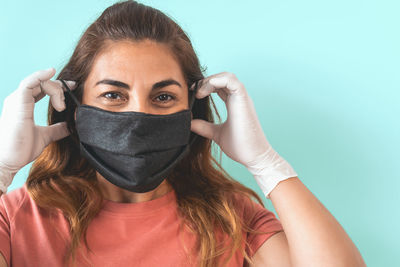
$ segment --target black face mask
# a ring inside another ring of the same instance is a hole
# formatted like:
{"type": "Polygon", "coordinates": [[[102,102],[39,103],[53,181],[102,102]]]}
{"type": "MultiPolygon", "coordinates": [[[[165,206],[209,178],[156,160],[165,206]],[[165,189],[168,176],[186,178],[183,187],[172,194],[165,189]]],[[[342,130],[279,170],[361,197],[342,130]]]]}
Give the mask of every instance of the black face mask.
{"type": "Polygon", "coordinates": [[[112,184],[130,191],[140,193],[151,191],[160,185],[175,165],[189,152],[189,148],[197,136],[194,132],[190,144],[191,113],[197,89],[198,81],[196,81],[194,91],[188,91],[191,93],[189,109],[166,115],[158,115],[139,112],[113,112],[80,103],[72,93],[66,83],[61,80],[70,95],[77,105],[76,118],[75,124],[80,142],[80,152],[99,173],[112,184]]]}

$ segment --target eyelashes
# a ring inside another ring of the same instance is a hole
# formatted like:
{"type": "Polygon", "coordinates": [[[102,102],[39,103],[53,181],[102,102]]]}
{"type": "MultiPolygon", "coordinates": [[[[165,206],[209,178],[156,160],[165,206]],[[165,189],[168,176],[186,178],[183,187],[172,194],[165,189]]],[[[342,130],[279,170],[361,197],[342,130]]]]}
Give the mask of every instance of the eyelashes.
{"type": "MultiPolygon", "coordinates": [[[[118,101],[122,101],[126,100],[127,97],[119,92],[115,91],[108,91],[110,92],[106,92],[100,95],[100,97],[104,98],[107,101],[115,102],[118,101]]],[[[163,104],[168,103],[174,100],[176,100],[176,96],[166,93],[161,93],[154,98],[156,102],[163,104]]]]}
{"type": "MultiPolygon", "coordinates": [[[[171,100],[169,101],[174,100],[175,100],[175,97],[174,96],[169,94],[164,93],[159,95],[155,98],[157,99],[161,99],[158,97],[163,96],[167,96],[167,98],[170,97],[169,99],[171,100]]],[[[166,100],[161,100],[161,102],[166,102],[166,100]]]]}
{"type": "Polygon", "coordinates": [[[120,98],[126,98],[117,92],[107,92],[102,94],[101,95],[99,95],[107,100],[112,101],[116,101],[116,98],[114,97],[107,97],[111,95],[114,96],[118,96],[120,98]]]}

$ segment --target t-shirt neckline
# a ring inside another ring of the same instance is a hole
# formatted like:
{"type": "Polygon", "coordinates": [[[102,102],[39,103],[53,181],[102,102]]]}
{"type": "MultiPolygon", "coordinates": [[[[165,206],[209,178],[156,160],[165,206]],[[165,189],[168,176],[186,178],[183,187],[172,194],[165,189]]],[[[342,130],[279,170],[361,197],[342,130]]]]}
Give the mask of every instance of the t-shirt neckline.
{"type": "Polygon", "coordinates": [[[128,217],[133,217],[146,215],[151,214],[156,212],[160,209],[173,205],[176,200],[175,190],[171,190],[164,195],[160,197],[147,201],[135,203],[126,203],[116,202],[106,199],[104,199],[103,203],[103,207],[100,213],[107,215],[119,216],[128,217]]]}

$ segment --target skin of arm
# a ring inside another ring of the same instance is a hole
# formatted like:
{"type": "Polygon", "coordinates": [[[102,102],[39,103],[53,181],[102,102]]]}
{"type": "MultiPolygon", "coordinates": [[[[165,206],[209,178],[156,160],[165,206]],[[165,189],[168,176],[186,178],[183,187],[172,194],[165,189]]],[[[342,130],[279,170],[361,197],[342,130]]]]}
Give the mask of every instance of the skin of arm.
{"type": "Polygon", "coordinates": [[[6,261],[3,255],[0,253],[0,267],[7,267],[8,266],[6,261]]]}
{"type": "MultiPolygon", "coordinates": [[[[5,259],[3,255],[0,253],[0,267],[7,267],[7,264],[5,259]]],[[[4,192],[0,191],[0,198],[1,196],[2,195],[4,194],[2,193],[4,192]]]]}
{"type": "Polygon", "coordinates": [[[366,265],[359,251],[345,231],[337,221],[323,205],[308,189],[300,180],[297,176],[282,181],[271,191],[270,198],[285,231],[274,235],[270,238],[258,249],[253,258],[254,262],[254,266],[273,266],[330,267],[364,267],[366,265]]]}

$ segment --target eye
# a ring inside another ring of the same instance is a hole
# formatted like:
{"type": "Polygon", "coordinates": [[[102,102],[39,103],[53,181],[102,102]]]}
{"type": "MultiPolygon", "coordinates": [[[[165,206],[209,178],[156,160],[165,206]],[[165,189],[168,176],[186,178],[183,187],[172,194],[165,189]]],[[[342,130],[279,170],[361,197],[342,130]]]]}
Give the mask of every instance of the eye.
{"type": "Polygon", "coordinates": [[[160,102],[165,103],[170,102],[170,101],[175,99],[175,96],[168,94],[164,93],[159,95],[155,98],[160,100],[160,102]]]}
{"type": "Polygon", "coordinates": [[[107,93],[103,93],[101,96],[107,99],[107,100],[114,101],[119,100],[125,98],[123,95],[118,92],[105,92],[107,93]]]}

